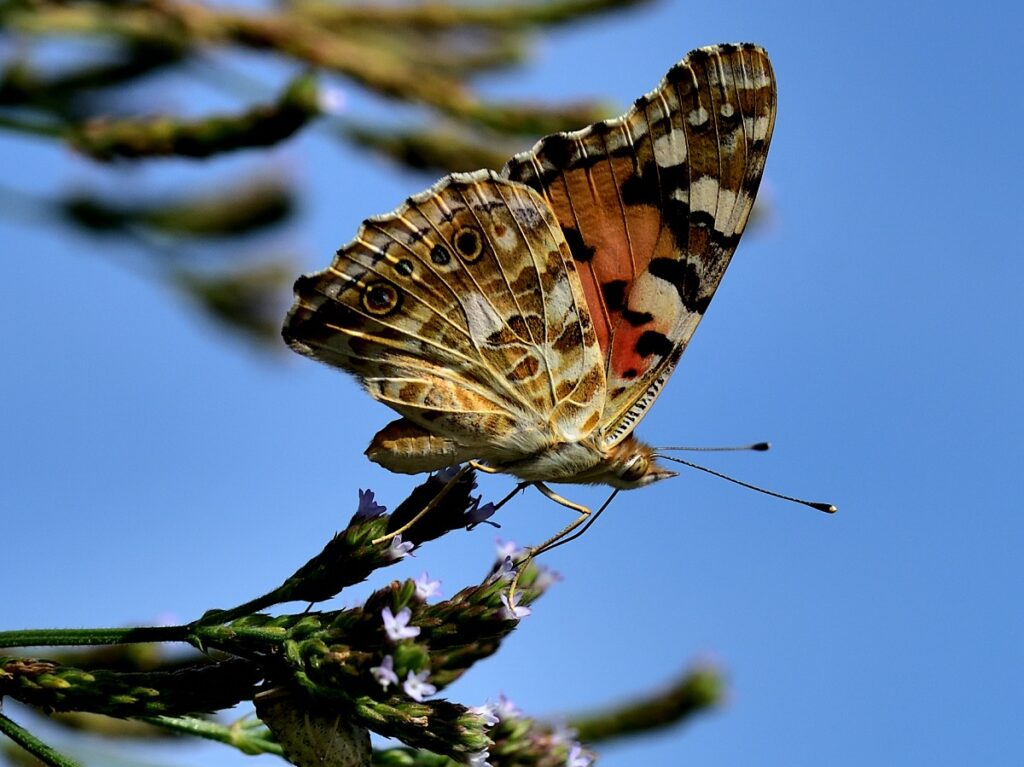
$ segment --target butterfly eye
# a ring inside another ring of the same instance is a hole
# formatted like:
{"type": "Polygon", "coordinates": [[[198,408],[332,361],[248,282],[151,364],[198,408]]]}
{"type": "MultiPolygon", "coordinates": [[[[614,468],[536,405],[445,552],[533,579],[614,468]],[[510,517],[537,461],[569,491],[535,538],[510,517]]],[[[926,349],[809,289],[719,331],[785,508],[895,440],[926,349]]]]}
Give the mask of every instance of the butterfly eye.
{"type": "Polygon", "coordinates": [[[645,456],[641,455],[637,455],[632,458],[628,462],[621,473],[621,478],[629,482],[636,482],[643,478],[647,473],[649,468],[649,462],[645,456]]]}
{"type": "Polygon", "coordinates": [[[479,259],[483,251],[483,244],[479,233],[473,228],[466,227],[458,230],[452,238],[452,243],[456,250],[465,262],[472,263],[479,259]]]}
{"type": "Polygon", "coordinates": [[[362,295],[362,303],[367,312],[375,316],[385,316],[397,310],[400,304],[400,294],[397,288],[389,282],[376,282],[367,286],[362,295]]]}

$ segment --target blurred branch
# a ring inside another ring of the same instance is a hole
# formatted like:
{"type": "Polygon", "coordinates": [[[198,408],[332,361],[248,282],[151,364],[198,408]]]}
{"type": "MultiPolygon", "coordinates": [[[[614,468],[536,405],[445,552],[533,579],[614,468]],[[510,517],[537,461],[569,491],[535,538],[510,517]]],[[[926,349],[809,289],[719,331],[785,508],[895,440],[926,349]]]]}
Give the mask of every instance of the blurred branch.
{"type": "Polygon", "coordinates": [[[132,202],[103,197],[97,191],[82,191],[65,194],[53,203],[59,217],[68,223],[96,233],[119,233],[134,227],[168,235],[210,238],[230,238],[259,231],[283,222],[293,214],[296,203],[293,191],[276,179],[256,176],[243,178],[222,188],[178,197],[132,202]]]}
{"type": "Polygon", "coordinates": [[[533,2],[461,5],[439,2],[422,2],[407,6],[363,5],[339,5],[318,0],[292,0],[288,5],[302,13],[323,22],[339,25],[363,24],[378,26],[410,26],[420,28],[444,28],[470,26],[493,27],[532,27],[562,24],[605,12],[642,4],[649,0],[556,0],[533,2]]]}
{"type": "Polygon", "coordinates": [[[720,703],[723,692],[723,684],[721,676],[717,670],[709,666],[700,666],[686,673],[665,690],[637,700],[616,706],[602,713],[572,717],[569,721],[569,726],[576,731],[580,739],[587,742],[600,742],[625,736],[639,734],[675,725],[711,708],[720,703]]]}
{"type": "Polygon", "coordinates": [[[238,331],[251,340],[276,350],[283,348],[280,342],[280,321],[283,311],[282,303],[297,270],[290,260],[280,259],[274,262],[251,266],[233,272],[211,274],[178,268],[172,272],[171,282],[210,318],[219,325],[238,331]]]}
{"type": "Polygon", "coordinates": [[[276,104],[255,107],[239,115],[207,117],[196,121],[179,120],[163,117],[144,120],[128,119],[96,119],[70,132],[69,137],[76,149],[96,159],[106,161],[118,158],[134,158],[175,155],[200,158],[239,149],[273,145],[289,137],[320,112],[316,81],[311,75],[305,75],[293,80],[276,104]]]}
{"type": "Polygon", "coordinates": [[[480,141],[454,129],[392,131],[380,126],[349,124],[341,129],[346,137],[354,143],[387,157],[405,166],[417,169],[446,172],[468,172],[483,168],[500,169],[513,153],[500,138],[492,137],[488,142],[481,134],[480,141]]]}
{"type": "Polygon", "coordinates": [[[465,106],[458,116],[494,130],[506,133],[534,136],[557,132],[575,130],[606,118],[613,110],[610,105],[597,102],[585,102],[556,106],[533,104],[500,104],[492,102],[479,102],[465,106]]]}
{"type": "MultiPolygon", "coordinates": [[[[581,127],[607,114],[603,106],[582,104],[565,108],[487,104],[476,97],[456,76],[468,74],[466,66],[424,66],[423,39],[420,35],[410,56],[408,37],[395,35],[385,17],[395,11],[424,13],[431,18],[449,17],[446,29],[458,23],[464,26],[486,22],[495,26],[503,16],[532,24],[566,20],[573,15],[622,6],[631,3],[591,2],[540,4],[520,8],[513,5],[488,7],[432,5],[388,10],[378,22],[380,33],[369,36],[363,28],[335,30],[321,18],[307,15],[302,9],[270,13],[218,10],[178,0],[150,0],[112,12],[100,5],[43,6],[31,12],[11,12],[4,15],[12,31],[35,35],[70,34],[109,35],[177,47],[200,42],[236,45],[275,52],[345,76],[380,95],[432,106],[447,115],[504,131],[530,134],[581,127]]],[[[499,50],[490,52],[490,61],[518,61],[518,56],[510,54],[508,36],[499,36],[499,50]]],[[[434,41],[434,57],[444,56],[445,47],[434,41]]],[[[376,10],[356,8],[366,22],[376,10]]],[[[489,55],[478,51],[477,58],[489,55]]]]}
{"type": "Polygon", "coordinates": [[[5,14],[10,28],[16,32],[37,35],[67,34],[117,37],[183,45],[187,42],[224,44],[231,43],[249,48],[279,53],[305,63],[346,75],[356,82],[382,94],[431,103],[454,103],[466,97],[456,81],[414,67],[398,57],[328,30],[321,25],[293,13],[240,12],[173,0],[146,0],[111,13],[107,7],[96,4],[77,4],[65,7],[44,5],[32,11],[5,14]]]}
{"type": "Polygon", "coordinates": [[[377,50],[387,50],[390,55],[404,57],[415,67],[437,72],[448,78],[461,79],[475,77],[485,71],[505,68],[522,63],[526,57],[527,51],[524,36],[516,29],[482,29],[471,34],[463,30],[453,30],[450,34],[408,27],[389,27],[381,28],[367,27],[359,36],[360,41],[377,50]]]}
{"type": "Polygon", "coordinates": [[[47,75],[36,69],[29,61],[15,60],[0,72],[0,106],[36,106],[71,118],[74,114],[88,112],[91,104],[81,104],[86,92],[121,86],[141,77],[166,68],[183,60],[185,51],[181,46],[161,42],[154,44],[144,44],[138,41],[128,41],[109,59],[96,62],[88,62],[61,74],[47,75]]]}

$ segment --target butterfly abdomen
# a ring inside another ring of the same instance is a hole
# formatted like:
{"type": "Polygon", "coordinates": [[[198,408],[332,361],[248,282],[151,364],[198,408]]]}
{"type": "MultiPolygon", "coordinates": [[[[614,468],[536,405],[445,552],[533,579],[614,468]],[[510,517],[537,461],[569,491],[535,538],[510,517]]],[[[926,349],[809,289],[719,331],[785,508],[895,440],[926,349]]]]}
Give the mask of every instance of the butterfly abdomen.
{"type": "Polygon", "coordinates": [[[376,434],[365,452],[371,460],[393,472],[412,474],[439,470],[478,457],[474,451],[461,447],[452,439],[439,436],[403,417],[390,423],[376,434]]]}

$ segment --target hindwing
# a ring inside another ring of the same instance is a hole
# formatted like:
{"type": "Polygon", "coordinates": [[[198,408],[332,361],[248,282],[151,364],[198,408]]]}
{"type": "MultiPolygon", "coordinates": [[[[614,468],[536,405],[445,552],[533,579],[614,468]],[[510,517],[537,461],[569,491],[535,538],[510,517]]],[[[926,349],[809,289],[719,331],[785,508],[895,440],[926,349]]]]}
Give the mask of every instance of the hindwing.
{"type": "Polygon", "coordinates": [[[285,324],[285,339],[297,351],[354,373],[369,393],[429,433],[449,438],[461,446],[476,448],[476,457],[506,461],[543,450],[554,442],[581,440],[598,426],[605,396],[603,361],[567,243],[547,204],[535,191],[486,171],[451,175],[391,213],[366,220],[353,241],[340,250],[328,270],[300,278],[296,285],[297,300],[285,324]]]}

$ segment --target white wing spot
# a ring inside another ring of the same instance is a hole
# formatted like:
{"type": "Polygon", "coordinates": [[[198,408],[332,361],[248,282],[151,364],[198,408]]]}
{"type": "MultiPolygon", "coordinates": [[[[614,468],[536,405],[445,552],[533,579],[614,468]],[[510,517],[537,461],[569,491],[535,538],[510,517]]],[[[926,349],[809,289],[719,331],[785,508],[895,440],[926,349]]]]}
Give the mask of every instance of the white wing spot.
{"type": "Polygon", "coordinates": [[[653,145],[655,161],[659,167],[668,168],[683,164],[686,160],[687,155],[685,142],[677,139],[682,131],[671,131],[654,139],[653,145]]]}
{"type": "Polygon", "coordinates": [[[760,116],[753,120],[748,128],[747,122],[750,118],[745,118],[745,132],[750,135],[755,139],[766,139],[769,127],[769,118],[766,116],[760,116]]]}
{"type": "Polygon", "coordinates": [[[730,235],[734,233],[733,229],[734,223],[732,219],[738,198],[736,192],[726,189],[721,189],[719,193],[718,207],[716,215],[716,224],[718,229],[725,235],[730,235]]]}
{"type": "Polygon", "coordinates": [[[717,179],[709,176],[704,176],[691,183],[690,196],[690,202],[691,210],[698,210],[714,214],[718,208],[719,192],[719,184],[717,179]]]}
{"type": "Polygon", "coordinates": [[[486,338],[503,327],[503,323],[484,296],[476,293],[471,293],[463,297],[463,305],[466,311],[468,328],[475,342],[483,344],[486,338]]]}
{"type": "Polygon", "coordinates": [[[707,110],[703,107],[699,107],[699,108],[690,112],[687,117],[690,124],[695,127],[703,125],[708,121],[709,117],[707,110]]]}

